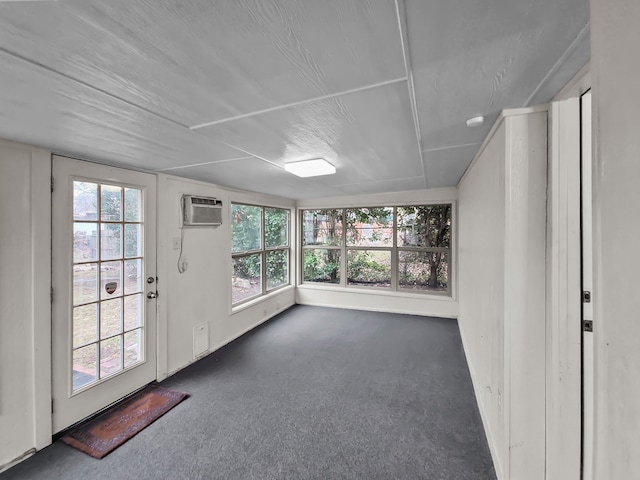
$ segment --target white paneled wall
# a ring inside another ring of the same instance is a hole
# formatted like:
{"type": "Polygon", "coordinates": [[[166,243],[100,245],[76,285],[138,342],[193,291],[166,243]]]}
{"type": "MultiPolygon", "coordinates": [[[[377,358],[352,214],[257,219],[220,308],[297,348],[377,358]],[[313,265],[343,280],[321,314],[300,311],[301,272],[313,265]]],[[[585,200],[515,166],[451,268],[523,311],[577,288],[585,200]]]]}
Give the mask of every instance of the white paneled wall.
{"type": "MultiPolygon", "coordinates": [[[[158,230],[159,352],[158,378],[162,379],[196,360],[194,356],[194,327],[208,326],[209,334],[207,352],[213,351],[295,303],[295,293],[293,285],[269,294],[268,298],[248,303],[232,312],[231,307],[231,243],[230,202],[236,202],[290,208],[294,207],[294,201],[264,195],[230,191],[210,184],[160,174],[158,178],[158,230]],[[192,194],[215,197],[223,201],[223,224],[218,227],[188,228],[184,230],[183,257],[189,266],[183,274],[179,273],[177,267],[180,250],[173,249],[173,241],[181,237],[180,225],[181,217],[180,202],[182,194],[192,194]]],[[[295,237],[295,228],[291,228],[292,242],[295,237]]],[[[200,351],[204,340],[197,339],[200,351]]],[[[292,261],[291,265],[292,271],[296,263],[292,261]]],[[[291,255],[295,260],[295,249],[291,255]]]]}
{"type": "Polygon", "coordinates": [[[504,111],[459,186],[459,287],[460,307],[459,324],[479,404],[499,479],[544,479],[545,469],[545,276],[547,113],[544,108],[504,111]]]}
{"type": "Polygon", "coordinates": [[[50,182],[51,162],[49,153],[43,150],[0,140],[0,297],[0,433],[0,471],[19,459],[47,445],[51,439],[50,318],[50,243],[51,233],[50,182]]]}
{"type": "Polygon", "coordinates": [[[601,1],[591,0],[592,26],[591,30],[592,50],[594,163],[593,174],[594,226],[594,290],[593,294],[595,355],[595,479],[640,479],[640,358],[639,337],[640,298],[638,292],[640,229],[640,189],[638,185],[640,178],[640,96],[637,89],[640,84],[640,63],[638,59],[640,4],[637,0],[621,0],[601,1]]]}

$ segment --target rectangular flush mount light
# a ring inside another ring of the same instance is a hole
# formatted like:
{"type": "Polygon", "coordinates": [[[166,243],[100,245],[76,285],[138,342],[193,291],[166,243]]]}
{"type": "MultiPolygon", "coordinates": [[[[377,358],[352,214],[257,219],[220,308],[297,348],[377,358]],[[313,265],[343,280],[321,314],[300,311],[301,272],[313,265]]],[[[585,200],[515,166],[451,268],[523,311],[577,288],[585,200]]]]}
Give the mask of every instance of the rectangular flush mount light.
{"type": "Polygon", "coordinates": [[[335,174],[336,168],[328,162],[321,158],[286,163],[284,166],[285,170],[300,177],[308,177],[335,174]]]}

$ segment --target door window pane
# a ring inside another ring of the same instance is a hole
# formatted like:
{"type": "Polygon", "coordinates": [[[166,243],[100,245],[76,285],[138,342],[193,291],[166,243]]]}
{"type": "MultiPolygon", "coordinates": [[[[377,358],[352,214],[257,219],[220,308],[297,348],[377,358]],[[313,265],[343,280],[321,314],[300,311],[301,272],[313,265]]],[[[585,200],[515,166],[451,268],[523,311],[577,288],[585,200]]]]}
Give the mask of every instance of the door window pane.
{"type": "Polygon", "coordinates": [[[114,262],[102,262],[100,268],[100,295],[102,299],[106,299],[115,297],[122,296],[122,261],[116,261],[114,262]]]}
{"type": "Polygon", "coordinates": [[[86,264],[74,265],[73,270],[73,304],[78,305],[93,302],[98,300],[98,263],[86,264]]]}
{"type": "Polygon", "coordinates": [[[74,229],[73,236],[73,259],[74,263],[95,261],[98,260],[98,255],[97,250],[98,242],[97,238],[98,224],[96,223],[74,222],[73,229],[74,229]]]}
{"type": "Polygon", "coordinates": [[[125,288],[124,292],[126,295],[143,291],[143,278],[142,259],[136,259],[134,260],[124,260],[124,282],[125,288]]]}
{"type": "Polygon", "coordinates": [[[122,332],[122,298],[114,298],[116,299],[107,300],[100,302],[100,338],[104,339],[105,338],[118,334],[122,332]]]}
{"type": "Polygon", "coordinates": [[[83,221],[92,220],[97,220],[98,204],[98,185],[95,183],[76,181],[73,184],[74,191],[73,210],[74,220],[79,220],[83,221]]]}
{"type": "Polygon", "coordinates": [[[261,254],[256,254],[233,258],[232,296],[232,302],[234,303],[262,294],[262,287],[261,254]]]}
{"type": "Polygon", "coordinates": [[[103,378],[117,372],[122,369],[122,336],[116,336],[100,342],[100,378],[103,378]]]}
{"type": "Polygon", "coordinates": [[[347,285],[354,285],[372,287],[384,287],[386,288],[391,286],[391,251],[367,250],[348,250],[347,257],[347,285]]]}
{"type": "Polygon", "coordinates": [[[122,258],[122,247],[121,243],[122,233],[122,224],[118,224],[110,223],[106,224],[102,223],[100,227],[101,234],[100,238],[101,246],[101,261],[110,260],[122,258]]]}
{"type": "Polygon", "coordinates": [[[317,282],[335,284],[340,284],[340,250],[334,249],[304,249],[303,262],[304,282],[317,282]]]}
{"type": "Polygon", "coordinates": [[[106,222],[113,221],[117,222],[122,220],[122,187],[109,185],[101,185],[101,221],[106,222]]]}
{"type": "Polygon", "coordinates": [[[73,351],[73,389],[76,390],[97,380],[98,376],[97,365],[97,344],[92,344],[73,351]]]}
{"type": "Polygon", "coordinates": [[[124,188],[125,204],[125,211],[124,220],[127,222],[142,222],[142,217],[141,213],[142,211],[142,191],[138,189],[128,188],[124,188]]]}
{"type": "Polygon", "coordinates": [[[124,368],[127,368],[141,361],[142,359],[142,329],[137,329],[124,334],[124,368]]]}
{"type": "Polygon", "coordinates": [[[73,308],[73,347],[76,348],[80,346],[88,344],[97,340],[98,326],[97,303],[86,305],[73,308]]]}
{"type": "Polygon", "coordinates": [[[143,294],[137,294],[124,297],[124,330],[127,331],[142,326],[143,312],[143,294]]]}
{"type": "Polygon", "coordinates": [[[138,224],[124,224],[124,256],[128,258],[142,256],[142,225],[138,224]]]}

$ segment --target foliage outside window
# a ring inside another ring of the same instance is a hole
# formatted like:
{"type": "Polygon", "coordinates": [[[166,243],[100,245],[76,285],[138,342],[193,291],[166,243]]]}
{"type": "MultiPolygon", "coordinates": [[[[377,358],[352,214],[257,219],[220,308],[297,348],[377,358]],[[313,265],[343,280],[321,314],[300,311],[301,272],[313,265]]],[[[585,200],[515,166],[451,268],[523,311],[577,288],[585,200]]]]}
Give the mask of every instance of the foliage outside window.
{"type": "Polygon", "coordinates": [[[236,305],[245,301],[265,294],[270,291],[289,284],[289,265],[290,251],[289,236],[290,214],[286,209],[273,208],[241,204],[232,204],[231,208],[232,220],[232,262],[233,266],[232,283],[232,305],[236,305]]]}
{"type": "Polygon", "coordinates": [[[390,290],[441,293],[450,294],[451,230],[452,204],[447,204],[394,207],[377,207],[302,211],[302,239],[303,281],[308,282],[386,289],[390,290]]]}

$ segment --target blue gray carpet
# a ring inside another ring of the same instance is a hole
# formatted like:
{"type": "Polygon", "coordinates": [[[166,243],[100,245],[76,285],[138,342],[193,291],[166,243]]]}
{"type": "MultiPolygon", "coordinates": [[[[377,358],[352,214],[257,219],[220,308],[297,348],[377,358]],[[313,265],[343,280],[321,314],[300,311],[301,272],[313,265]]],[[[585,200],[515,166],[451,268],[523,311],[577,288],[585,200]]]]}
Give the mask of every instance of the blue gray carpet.
{"type": "Polygon", "coordinates": [[[102,460],[95,460],[58,441],[0,476],[0,480],[37,479],[295,479],[432,479],[471,480],[496,479],[477,407],[456,321],[447,319],[302,306],[296,306],[195,364],[164,381],[161,385],[190,393],[190,400],[181,404],[102,460]]]}

